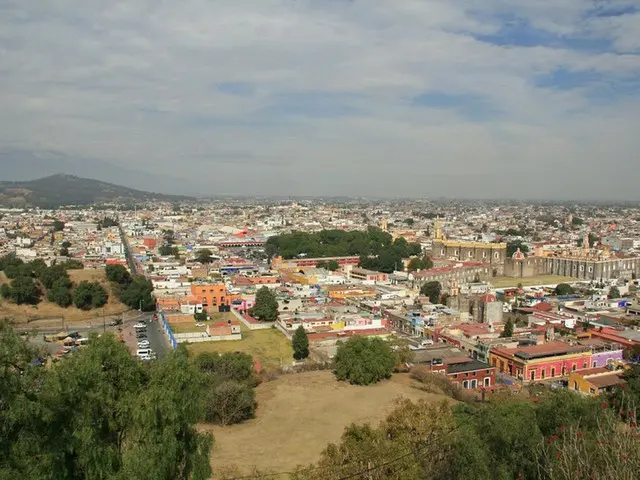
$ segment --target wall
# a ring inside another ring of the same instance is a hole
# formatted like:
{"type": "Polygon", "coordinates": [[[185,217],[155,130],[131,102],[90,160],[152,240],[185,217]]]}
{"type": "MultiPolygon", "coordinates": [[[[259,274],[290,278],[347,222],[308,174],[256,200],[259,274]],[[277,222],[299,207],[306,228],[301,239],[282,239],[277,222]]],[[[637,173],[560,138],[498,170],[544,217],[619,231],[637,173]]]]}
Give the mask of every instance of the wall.
{"type": "Polygon", "coordinates": [[[598,352],[592,354],[591,365],[593,367],[602,367],[606,366],[609,359],[615,361],[619,361],[623,359],[623,350],[610,350],[612,351],[598,352]]]}
{"type": "Polygon", "coordinates": [[[191,333],[186,333],[174,334],[175,339],[177,343],[183,343],[190,342],[188,343],[211,342],[216,341],[239,340],[243,339],[241,334],[234,334],[219,336],[210,336],[203,332],[193,332],[191,333]]]}
{"type": "Polygon", "coordinates": [[[248,328],[251,330],[259,330],[272,328],[272,326],[277,322],[263,322],[253,323],[249,321],[241,314],[233,308],[230,309],[231,313],[248,328]]]}

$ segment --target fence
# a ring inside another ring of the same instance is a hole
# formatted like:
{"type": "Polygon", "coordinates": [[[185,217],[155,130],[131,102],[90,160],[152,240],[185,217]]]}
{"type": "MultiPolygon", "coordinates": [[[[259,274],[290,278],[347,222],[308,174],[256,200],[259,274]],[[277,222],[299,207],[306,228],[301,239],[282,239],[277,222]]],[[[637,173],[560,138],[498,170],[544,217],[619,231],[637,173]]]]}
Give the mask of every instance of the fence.
{"type": "Polygon", "coordinates": [[[243,315],[239,312],[233,308],[231,308],[231,313],[248,328],[251,330],[259,330],[272,328],[272,326],[277,322],[259,322],[253,319],[248,319],[250,318],[243,315]]]}
{"type": "Polygon", "coordinates": [[[169,342],[172,349],[178,348],[177,347],[178,343],[170,326],[166,320],[164,313],[160,311],[159,313],[158,311],[163,328],[164,333],[168,336],[169,342]]]}
{"type": "Polygon", "coordinates": [[[173,335],[177,343],[183,343],[187,342],[191,343],[208,342],[218,341],[235,340],[242,340],[242,334],[218,335],[209,335],[205,332],[191,332],[189,333],[178,333],[173,335]]]}

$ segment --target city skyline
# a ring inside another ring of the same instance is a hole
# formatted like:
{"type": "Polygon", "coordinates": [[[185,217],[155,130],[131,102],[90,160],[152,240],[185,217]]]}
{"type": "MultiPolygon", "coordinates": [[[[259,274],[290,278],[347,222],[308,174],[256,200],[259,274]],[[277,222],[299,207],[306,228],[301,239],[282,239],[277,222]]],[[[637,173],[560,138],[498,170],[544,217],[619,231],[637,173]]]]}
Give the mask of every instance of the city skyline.
{"type": "Polygon", "coordinates": [[[200,195],[260,195],[557,199],[640,200],[636,185],[640,141],[634,129],[640,119],[640,13],[632,1],[543,1],[523,6],[500,0],[485,1],[480,7],[465,1],[408,1],[390,2],[190,1],[160,6],[150,1],[104,4],[71,0],[63,4],[7,1],[0,8],[0,66],[2,73],[0,147],[1,180],[19,180],[63,172],[147,190],[200,195]]]}

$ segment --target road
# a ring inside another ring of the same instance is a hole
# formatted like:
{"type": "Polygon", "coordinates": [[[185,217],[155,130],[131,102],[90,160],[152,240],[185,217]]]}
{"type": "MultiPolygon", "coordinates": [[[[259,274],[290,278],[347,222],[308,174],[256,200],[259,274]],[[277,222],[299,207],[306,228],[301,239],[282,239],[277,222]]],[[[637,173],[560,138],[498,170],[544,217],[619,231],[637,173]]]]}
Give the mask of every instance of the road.
{"type": "MultiPolygon", "coordinates": [[[[168,354],[169,350],[168,340],[162,331],[161,326],[158,322],[152,320],[152,316],[146,313],[145,322],[147,326],[146,331],[147,338],[150,344],[150,348],[155,352],[158,359],[162,358],[168,354]]],[[[138,348],[133,324],[128,324],[123,329],[123,339],[134,355],[138,348]]]]}

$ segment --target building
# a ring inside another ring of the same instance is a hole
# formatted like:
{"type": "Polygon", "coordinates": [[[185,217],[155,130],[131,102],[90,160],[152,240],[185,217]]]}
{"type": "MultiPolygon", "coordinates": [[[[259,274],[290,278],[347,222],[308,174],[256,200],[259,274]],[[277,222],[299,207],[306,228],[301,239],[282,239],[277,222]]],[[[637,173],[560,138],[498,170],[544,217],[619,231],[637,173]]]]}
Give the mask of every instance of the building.
{"type": "Polygon", "coordinates": [[[609,247],[598,249],[589,247],[588,233],[583,241],[583,246],[575,248],[559,248],[551,250],[545,250],[540,246],[536,247],[534,255],[527,257],[521,252],[517,252],[509,259],[505,260],[505,275],[512,277],[521,278],[540,275],[556,275],[572,277],[582,280],[588,280],[599,281],[611,279],[629,279],[640,274],[640,257],[634,255],[616,254],[611,253],[609,247]]]}
{"type": "Polygon", "coordinates": [[[360,281],[365,284],[386,283],[389,281],[389,274],[366,269],[358,267],[352,267],[349,272],[349,278],[360,281]]]}
{"type": "Polygon", "coordinates": [[[239,297],[230,294],[227,289],[225,283],[211,284],[205,284],[191,284],[191,296],[181,299],[181,304],[189,303],[190,304],[200,304],[205,308],[210,307],[217,308],[221,306],[227,306],[231,305],[232,301],[239,297]]]}
{"type": "Polygon", "coordinates": [[[504,265],[505,264],[507,243],[490,243],[475,241],[460,241],[447,239],[441,227],[439,219],[436,219],[432,243],[432,257],[434,260],[450,260],[479,262],[488,264],[492,274],[498,275],[502,275],[504,271],[504,265]]]}
{"type": "Polygon", "coordinates": [[[589,368],[592,364],[592,354],[590,346],[580,345],[572,345],[568,343],[557,341],[552,341],[544,344],[532,346],[521,346],[513,348],[496,347],[491,349],[489,356],[491,365],[499,371],[520,379],[525,383],[548,379],[566,377],[569,373],[589,368]]]}
{"type": "Polygon", "coordinates": [[[486,388],[495,385],[495,381],[496,369],[488,364],[472,359],[468,358],[464,361],[446,364],[445,374],[454,384],[464,389],[471,389],[486,388]]]}
{"type": "Polygon", "coordinates": [[[327,287],[329,298],[334,299],[361,298],[363,297],[372,298],[376,296],[376,291],[373,287],[349,285],[337,285],[327,287]]]}
{"type": "Polygon", "coordinates": [[[358,265],[360,261],[360,256],[346,256],[343,257],[306,258],[284,259],[281,257],[276,257],[272,262],[272,267],[277,270],[298,269],[305,267],[317,267],[318,263],[322,262],[335,261],[337,262],[339,266],[352,265],[358,265]]]}
{"type": "Polygon", "coordinates": [[[599,367],[576,372],[572,372],[569,377],[569,388],[576,391],[589,395],[594,396],[610,392],[615,387],[626,383],[622,376],[624,370],[611,370],[607,368],[599,367]]]}

